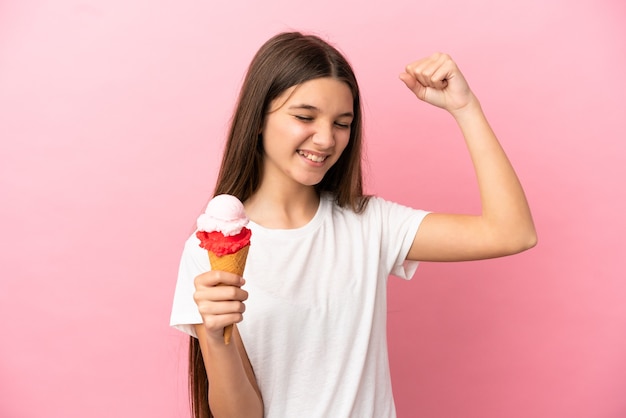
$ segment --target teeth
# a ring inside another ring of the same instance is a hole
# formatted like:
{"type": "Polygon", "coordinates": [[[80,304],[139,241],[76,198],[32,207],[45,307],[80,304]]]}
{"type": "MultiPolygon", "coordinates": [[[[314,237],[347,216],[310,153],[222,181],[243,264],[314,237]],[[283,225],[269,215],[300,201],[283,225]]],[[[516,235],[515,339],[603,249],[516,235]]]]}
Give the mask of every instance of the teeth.
{"type": "Polygon", "coordinates": [[[326,158],[327,157],[318,156],[302,152],[303,151],[299,151],[299,154],[304,157],[314,162],[323,162],[326,158]]]}

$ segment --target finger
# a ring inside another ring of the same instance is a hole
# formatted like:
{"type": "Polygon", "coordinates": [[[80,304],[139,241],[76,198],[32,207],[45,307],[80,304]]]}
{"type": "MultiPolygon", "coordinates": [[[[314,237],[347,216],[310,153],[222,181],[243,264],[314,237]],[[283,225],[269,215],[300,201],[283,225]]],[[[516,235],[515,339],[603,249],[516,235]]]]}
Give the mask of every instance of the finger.
{"type": "Polygon", "coordinates": [[[217,302],[224,301],[245,301],[248,297],[248,292],[238,287],[217,285],[218,286],[204,287],[198,288],[194,293],[194,300],[198,303],[205,301],[217,302]]]}
{"type": "Polygon", "coordinates": [[[431,83],[432,87],[439,90],[443,90],[447,87],[449,78],[452,77],[447,65],[442,65],[434,71],[434,72],[431,76],[431,83]]]}
{"type": "Polygon", "coordinates": [[[406,68],[406,72],[414,78],[421,86],[426,87],[428,86],[427,78],[424,73],[425,68],[427,68],[427,64],[422,60],[411,64],[406,68]]]}
{"type": "Polygon", "coordinates": [[[220,336],[219,338],[222,339],[221,335],[225,327],[233,324],[238,323],[243,321],[243,315],[240,313],[227,313],[229,314],[215,315],[211,315],[203,316],[203,322],[208,331],[219,332],[220,336]]]}
{"type": "Polygon", "coordinates": [[[399,77],[410,90],[413,90],[416,86],[418,84],[416,79],[413,76],[406,72],[399,74],[399,77]]]}
{"type": "Polygon", "coordinates": [[[411,64],[407,67],[407,72],[413,76],[422,86],[428,87],[429,85],[430,69],[432,65],[432,58],[426,58],[415,62],[411,64]]]}
{"type": "Polygon", "coordinates": [[[449,60],[449,56],[441,53],[435,53],[428,57],[411,64],[408,66],[410,71],[422,85],[426,87],[441,88],[446,83],[442,82],[445,78],[447,68],[446,64],[449,60]]]}
{"type": "Polygon", "coordinates": [[[198,305],[198,310],[202,316],[220,315],[237,314],[242,314],[245,312],[246,308],[244,303],[239,301],[222,301],[218,302],[210,301],[201,301],[198,305]]]}
{"type": "Polygon", "coordinates": [[[404,83],[419,99],[423,100],[425,96],[426,92],[426,88],[417,81],[415,77],[405,72],[399,75],[399,77],[404,83]]]}
{"type": "Polygon", "coordinates": [[[197,289],[200,286],[215,286],[219,284],[234,286],[241,286],[245,283],[242,277],[236,274],[224,271],[212,270],[213,271],[208,271],[199,275],[194,279],[194,283],[197,289]]]}
{"type": "Polygon", "coordinates": [[[212,288],[211,292],[217,300],[230,300],[243,301],[247,300],[248,296],[248,292],[238,287],[234,286],[219,285],[212,288]]]}
{"type": "Polygon", "coordinates": [[[456,65],[448,55],[442,54],[440,65],[436,69],[433,73],[431,77],[435,88],[444,89],[448,85],[450,80],[458,73],[458,69],[456,65]]]}

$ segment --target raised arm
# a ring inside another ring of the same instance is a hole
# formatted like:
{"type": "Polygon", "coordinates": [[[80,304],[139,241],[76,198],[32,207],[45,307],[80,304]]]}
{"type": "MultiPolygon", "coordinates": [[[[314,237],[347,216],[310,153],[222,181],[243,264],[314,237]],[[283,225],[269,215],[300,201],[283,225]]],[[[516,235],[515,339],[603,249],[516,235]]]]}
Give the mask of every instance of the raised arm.
{"type": "Polygon", "coordinates": [[[509,160],[488,123],[480,105],[454,61],[448,55],[439,53],[408,65],[400,78],[420,100],[447,110],[454,117],[462,132],[476,173],[481,199],[482,213],[478,215],[447,214],[433,213],[426,216],[417,233],[407,258],[412,260],[433,261],[458,261],[491,258],[514,254],[529,249],[537,243],[537,237],[530,210],[521,185],[509,160]]]}

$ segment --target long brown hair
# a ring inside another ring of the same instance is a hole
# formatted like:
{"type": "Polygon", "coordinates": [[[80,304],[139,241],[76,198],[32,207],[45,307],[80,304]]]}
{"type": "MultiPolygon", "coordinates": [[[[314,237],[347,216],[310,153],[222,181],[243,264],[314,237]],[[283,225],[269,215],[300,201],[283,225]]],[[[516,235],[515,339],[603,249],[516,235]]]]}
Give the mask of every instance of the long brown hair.
{"type": "MultiPolygon", "coordinates": [[[[318,192],[330,192],[339,206],[348,207],[357,212],[363,211],[368,199],[363,193],[362,168],[362,113],[359,89],[354,72],[345,57],[334,47],[317,36],[293,32],[285,32],[277,35],[268,40],[255,55],[246,74],[232,119],[214,194],[231,194],[245,202],[258,188],[262,179],[264,151],[260,134],[270,103],[289,88],[316,78],[330,77],[346,83],[352,92],[354,117],[352,121],[349,142],[338,160],[315,187],[318,192]]],[[[191,336],[189,355],[189,380],[192,408],[195,418],[212,418],[208,406],[208,381],[198,341],[191,336]]]]}

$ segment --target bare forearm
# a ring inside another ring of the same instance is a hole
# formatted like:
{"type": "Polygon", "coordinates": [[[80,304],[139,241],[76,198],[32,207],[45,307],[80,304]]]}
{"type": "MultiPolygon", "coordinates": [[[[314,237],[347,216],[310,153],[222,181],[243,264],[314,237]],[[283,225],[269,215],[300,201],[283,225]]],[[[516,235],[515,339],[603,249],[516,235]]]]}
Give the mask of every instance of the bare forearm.
{"type": "Polygon", "coordinates": [[[242,359],[242,350],[237,346],[241,343],[238,335],[228,346],[222,340],[211,341],[204,335],[199,337],[204,339],[201,344],[205,366],[209,380],[209,391],[208,395],[211,412],[215,418],[227,417],[232,418],[241,417],[250,418],[263,416],[263,407],[260,395],[253,381],[254,377],[246,358],[242,359]]]}

